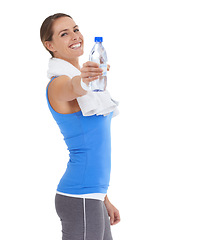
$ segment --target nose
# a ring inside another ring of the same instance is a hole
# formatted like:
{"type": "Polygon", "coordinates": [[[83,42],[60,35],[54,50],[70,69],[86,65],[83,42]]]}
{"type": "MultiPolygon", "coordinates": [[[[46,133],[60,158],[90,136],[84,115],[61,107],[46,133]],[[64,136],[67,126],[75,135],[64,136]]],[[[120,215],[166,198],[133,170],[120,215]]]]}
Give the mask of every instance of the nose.
{"type": "Polygon", "coordinates": [[[73,41],[75,41],[79,39],[79,36],[74,32],[73,32],[71,37],[73,41]]]}

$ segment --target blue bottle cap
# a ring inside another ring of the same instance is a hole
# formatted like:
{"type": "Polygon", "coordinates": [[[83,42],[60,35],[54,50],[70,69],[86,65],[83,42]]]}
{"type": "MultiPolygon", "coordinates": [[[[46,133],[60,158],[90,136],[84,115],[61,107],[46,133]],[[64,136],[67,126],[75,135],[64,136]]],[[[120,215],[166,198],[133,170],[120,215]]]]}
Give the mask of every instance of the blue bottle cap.
{"type": "Polygon", "coordinates": [[[103,42],[103,37],[95,37],[95,42],[103,42]]]}

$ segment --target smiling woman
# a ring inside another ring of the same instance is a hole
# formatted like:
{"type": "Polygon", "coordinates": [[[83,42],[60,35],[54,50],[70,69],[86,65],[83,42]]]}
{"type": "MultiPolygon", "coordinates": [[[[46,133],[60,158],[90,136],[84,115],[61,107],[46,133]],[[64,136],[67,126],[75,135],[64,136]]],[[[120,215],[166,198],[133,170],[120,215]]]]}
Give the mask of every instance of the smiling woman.
{"type": "MultiPolygon", "coordinates": [[[[101,76],[103,71],[98,64],[90,61],[83,64],[82,69],[79,64],[79,57],[83,55],[84,47],[84,38],[80,31],[78,26],[70,16],[65,14],[59,13],[46,18],[41,27],[40,33],[42,43],[52,56],[49,63],[58,65],[53,65],[53,70],[59,66],[61,75],[54,72],[48,85],[46,91],[47,102],[50,110],[62,133],[66,144],[70,153],[70,159],[65,172],[58,185],[55,202],[57,213],[61,220],[62,224],[63,240],[77,239],[92,240],[112,240],[110,225],[117,224],[120,220],[119,212],[110,202],[107,196],[107,191],[110,179],[111,155],[110,123],[113,116],[113,109],[105,115],[101,114],[88,116],[82,114],[77,98],[82,97],[87,94],[85,85],[87,85],[101,76]],[[77,73],[74,77],[67,74],[65,76],[66,70],[77,73]]],[[[89,100],[95,96],[91,94],[89,100]]],[[[89,105],[90,101],[85,103],[89,105]]]]}
{"type": "Polygon", "coordinates": [[[84,45],[83,40],[83,36],[80,32],[78,26],[70,16],[65,14],[55,14],[54,17],[50,17],[46,20],[46,24],[43,25],[41,29],[41,39],[43,43],[46,48],[51,54],[54,57],[63,59],[67,61],[73,60],[83,54],[83,49],[84,45]],[[55,22],[56,20],[56,24],[54,24],[55,22]],[[50,25],[49,27],[49,23],[50,21],[50,25]]]}

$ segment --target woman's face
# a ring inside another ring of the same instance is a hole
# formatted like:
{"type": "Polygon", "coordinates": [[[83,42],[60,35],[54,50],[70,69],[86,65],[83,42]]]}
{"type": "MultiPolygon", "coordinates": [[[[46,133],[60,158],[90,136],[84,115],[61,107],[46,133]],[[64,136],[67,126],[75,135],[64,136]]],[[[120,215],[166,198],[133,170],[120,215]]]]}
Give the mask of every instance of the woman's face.
{"type": "Polygon", "coordinates": [[[55,20],[55,21],[53,25],[53,34],[52,41],[46,43],[47,48],[54,53],[54,57],[59,58],[66,60],[72,60],[77,58],[83,54],[84,43],[82,34],[80,32],[78,27],[75,23],[74,20],[68,17],[62,17],[55,20]]]}

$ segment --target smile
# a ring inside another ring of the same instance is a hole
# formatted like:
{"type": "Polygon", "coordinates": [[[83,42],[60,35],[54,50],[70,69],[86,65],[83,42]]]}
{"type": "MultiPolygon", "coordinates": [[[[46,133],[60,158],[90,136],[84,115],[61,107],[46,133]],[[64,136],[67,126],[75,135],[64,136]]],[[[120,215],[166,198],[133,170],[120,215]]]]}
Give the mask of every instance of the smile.
{"type": "Polygon", "coordinates": [[[81,43],[76,43],[69,46],[71,49],[79,49],[81,47],[81,43]]]}

